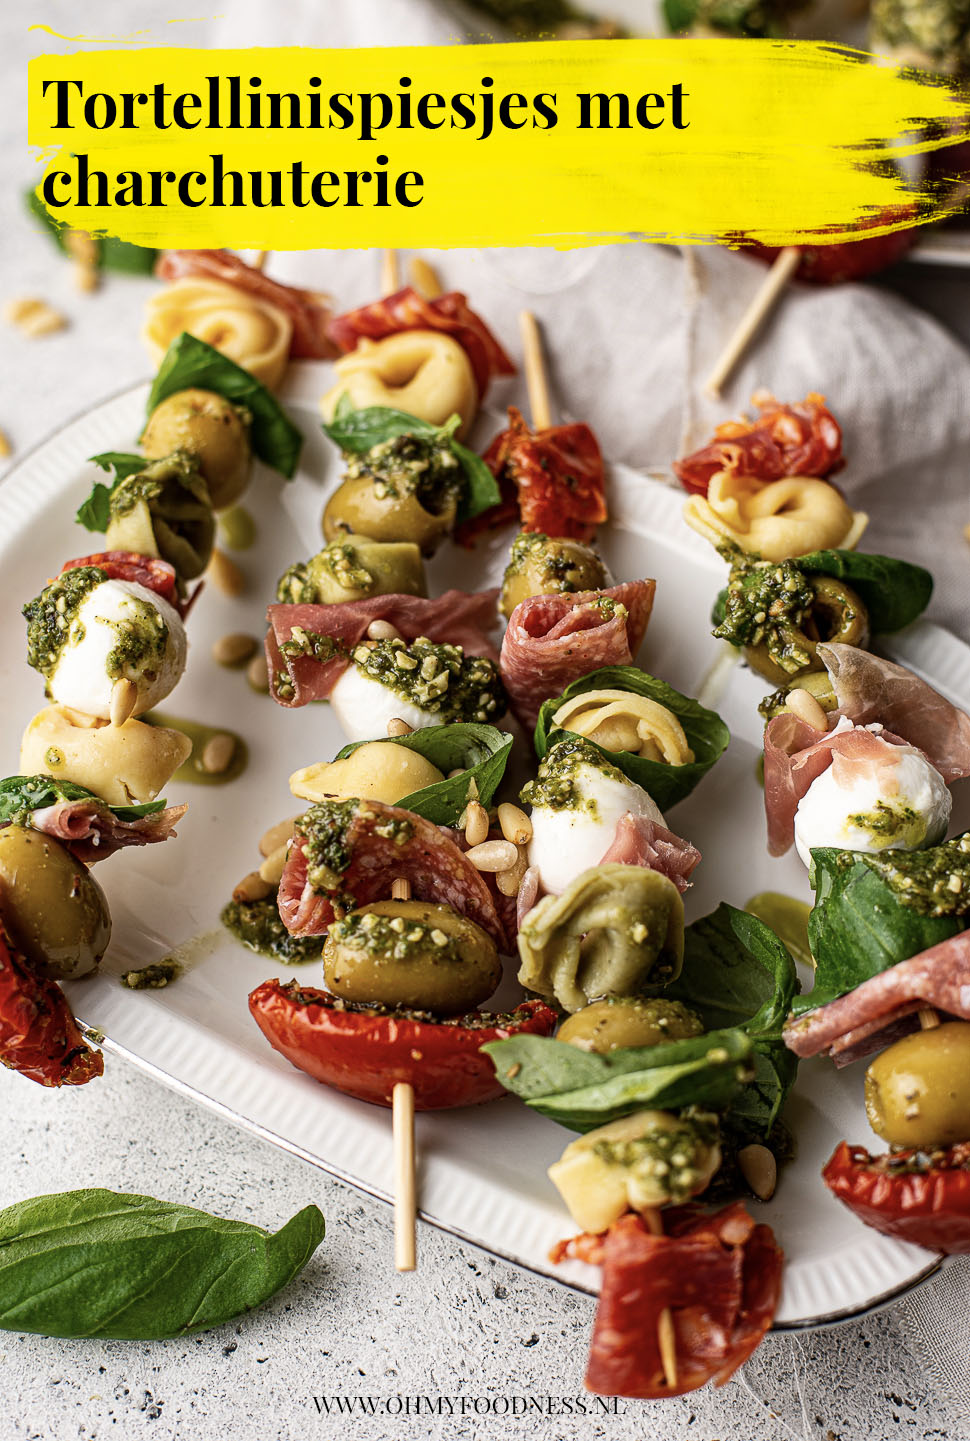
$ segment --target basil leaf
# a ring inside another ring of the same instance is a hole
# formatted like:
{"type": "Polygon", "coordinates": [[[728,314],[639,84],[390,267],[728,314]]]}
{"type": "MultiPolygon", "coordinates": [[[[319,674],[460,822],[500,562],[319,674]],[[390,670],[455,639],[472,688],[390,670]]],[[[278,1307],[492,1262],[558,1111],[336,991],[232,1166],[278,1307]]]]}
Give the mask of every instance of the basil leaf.
{"type": "Polygon", "coordinates": [[[136,453],[109,451],[88,458],[90,463],[95,464],[105,471],[114,471],[114,479],[112,483],[112,489],[123,480],[133,474],[137,474],[145,469],[148,462],[144,456],[136,453]]]}
{"type": "Polygon", "coordinates": [[[933,580],[931,573],[920,566],[892,557],[845,550],[820,550],[796,558],[795,563],[806,575],[821,574],[846,581],[859,595],[868,610],[871,629],[876,634],[895,632],[908,625],[924,611],[932,596],[933,580]]]}
{"type": "MultiPolygon", "coordinates": [[[[477,723],[453,723],[447,725],[421,728],[405,736],[383,739],[377,743],[401,745],[422,755],[447,776],[449,771],[462,766],[465,774],[430,785],[399,800],[397,804],[439,825],[456,826],[468,802],[469,781],[474,777],[478,799],[487,809],[502,779],[513,742],[512,736],[491,726],[477,723]]],[[[367,741],[347,744],[337,753],[336,760],[345,759],[367,741]]]]}
{"type": "Polygon", "coordinates": [[[324,1220],[316,1206],[307,1206],[274,1234],[249,1224],[221,1219],[198,1210],[141,1196],[95,1189],[59,1193],[23,1201],[0,1211],[0,1328],[52,1336],[143,1340],[176,1337],[218,1326],[263,1303],[302,1271],[324,1236],[324,1220]]]}
{"type": "MultiPolygon", "coordinates": [[[[128,273],[152,274],[159,251],[153,248],[144,247],[109,236],[100,237],[92,236],[99,268],[128,273]]],[[[57,247],[64,253],[69,253],[65,241],[65,235],[69,227],[52,215],[35,189],[31,187],[25,193],[24,197],[27,209],[47,231],[57,247]]]]}
{"type": "Polygon", "coordinates": [[[696,16],[698,5],[698,0],[662,0],[662,5],[664,16],[668,29],[675,34],[689,29],[696,16]]]}
{"type": "Polygon", "coordinates": [[[613,752],[597,747],[609,762],[649,793],[661,810],[665,811],[689,795],[726,749],[730,739],[728,728],[717,714],[653,676],[633,666],[618,666],[596,670],[574,682],[558,697],[546,701],[541,707],[534,738],[536,752],[541,759],[553,743],[568,733],[554,725],[553,716],[560,706],[573,697],[597,689],[623,690],[659,703],[675,714],[682,725],[688,743],[696,756],[693,763],[677,766],[643,758],[628,752],[613,752]]]}
{"type": "Polygon", "coordinates": [[[522,1097],[531,1108],[573,1130],[586,1132],[643,1108],[676,1109],[694,1104],[725,1111],[750,1074],[752,1044],[742,1031],[731,1029],[652,1047],[624,1048],[599,1055],[550,1038],[528,1035],[515,1036],[482,1046],[494,1062],[498,1078],[507,1089],[522,1097]]]}
{"type": "Polygon", "coordinates": [[[33,811],[64,802],[95,799],[121,821],[131,821],[157,813],[165,808],[165,799],[135,805],[117,806],[110,805],[88,789],[70,781],[55,779],[45,775],[30,776],[12,776],[0,781],[0,823],[27,823],[33,811]]]}
{"type": "Polygon", "coordinates": [[[332,422],[322,425],[325,434],[343,451],[361,455],[379,444],[402,435],[416,435],[448,440],[452,451],[461,464],[465,479],[465,488],[457,513],[457,523],[474,517],[500,502],[501,497],[497,482],[488,467],[478,455],[454,439],[454,433],[461,421],[455,414],[442,426],[436,426],[429,422],[393,408],[373,406],[355,409],[349,396],[345,393],[339,399],[332,422]]]}
{"type": "Polygon", "coordinates": [[[103,533],[107,530],[110,519],[110,499],[113,492],[126,477],[144,470],[148,462],[143,456],[126,452],[105,452],[88,459],[105,471],[114,470],[114,478],[110,486],[95,481],[91,493],[76,512],[76,520],[88,530],[103,533]]]}
{"type": "Polygon", "coordinates": [[[150,393],[146,412],[149,416],[163,400],[182,390],[195,387],[216,392],[232,403],[245,407],[251,414],[251,439],[254,452],[265,463],[289,480],[295,472],[303,444],[301,432],[286,415],[273,395],[244,369],[198,338],[184,332],[172,342],[161,363],[150,393]]]}
{"type": "Polygon", "coordinates": [[[787,949],[770,928],[755,917],[724,902],[714,912],[686,927],[683,966],[678,978],[665,989],[663,996],[680,1000],[698,1013],[707,1028],[738,1027],[754,1038],[779,1039],[799,983],[795,965],[787,949]]]}
{"type": "Polygon", "coordinates": [[[767,1142],[783,1105],[796,1079],[799,1059],[782,1042],[767,1042],[755,1041],[753,1054],[754,1076],[733,1099],[725,1121],[738,1146],[752,1141],[767,1142]]]}
{"type": "Polygon", "coordinates": [[[815,903],[808,922],[809,939],[816,966],[814,990],[793,1002],[796,1015],[848,993],[862,982],[964,930],[963,920],[955,917],[929,917],[901,904],[887,883],[865,863],[863,855],[831,848],[813,848],[810,880],[815,892],[815,903]]]}

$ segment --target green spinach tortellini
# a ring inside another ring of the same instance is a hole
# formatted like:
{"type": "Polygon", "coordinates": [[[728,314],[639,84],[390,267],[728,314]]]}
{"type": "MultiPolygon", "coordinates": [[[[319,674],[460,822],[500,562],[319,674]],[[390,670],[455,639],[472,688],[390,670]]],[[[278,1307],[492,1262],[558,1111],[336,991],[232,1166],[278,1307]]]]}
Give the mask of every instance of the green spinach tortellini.
{"type": "Polygon", "coordinates": [[[180,581],[194,579],[205,569],[211,556],[215,533],[215,519],[207,485],[192,454],[176,451],[169,456],[150,462],[139,472],[128,476],[112,490],[106,544],[108,549],[126,550],[167,560],[174,568],[180,581]]]}

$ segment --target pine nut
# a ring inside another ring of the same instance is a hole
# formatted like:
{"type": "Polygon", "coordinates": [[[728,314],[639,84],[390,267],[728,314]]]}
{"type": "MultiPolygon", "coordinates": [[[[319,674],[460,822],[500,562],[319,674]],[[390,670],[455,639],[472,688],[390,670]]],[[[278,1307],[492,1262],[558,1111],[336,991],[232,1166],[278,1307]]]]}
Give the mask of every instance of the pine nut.
{"type": "Polygon", "coordinates": [[[508,870],[497,873],[496,884],[501,894],[510,897],[517,895],[528,867],[528,858],[524,847],[518,847],[518,860],[508,870]]]}
{"type": "Polygon", "coordinates": [[[4,319],[18,328],[23,334],[32,338],[50,334],[65,328],[67,321],[63,315],[52,308],[46,301],[33,297],[24,297],[9,302],[4,309],[4,319]]]}
{"type": "Polygon", "coordinates": [[[788,692],[786,699],[786,708],[800,719],[817,730],[823,732],[827,731],[828,723],[826,713],[815,697],[804,688],[797,687],[788,692]]]}
{"type": "Polygon", "coordinates": [[[269,681],[267,661],[264,654],[259,654],[254,656],[248,665],[246,671],[247,680],[252,689],[260,693],[269,694],[269,681]]]}
{"type": "Polygon", "coordinates": [[[395,738],[408,735],[412,733],[413,729],[409,724],[402,719],[398,718],[391,718],[387,723],[386,731],[388,738],[395,738]]]}
{"type": "Polygon", "coordinates": [[[215,586],[226,596],[233,597],[240,595],[245,589],[245,576],[236,563],[217,546],[213,551],[206,574],[215,586]]]}
{"type": "Polygon", "coordinates": [[[481,871],[497,873],[508,870],[517,863],[518,850],[512,843],[504,840],[492,840],[475,846],[466,852],[466,857],[475,868],[481,871]]]}
{"type": "Polygon", "coordinates": [[[478,801],[470,801],[464,813],[464,830],[466,842],[472,848],[479,846],[487,840],[489,831],[489,820],[487,812],[478,801]]]}
{"type": "Polygon", "coordinates": [[[137,703],[138,697],[138,690],[136,685],[129,679],[122,677],[115,682],[112,688],[109,713],[111,724],[117,727],[123,726],[131,716],[137,703]]]}
{"type": "Polygon", "coordinates": [[[280,845],[264,859],[259,868],[258,873],[263,880],[275,888],[279,886],[287,856],[289,845],[287,841],[280,845]]]}
{"type": "Polygon", "coordinates": [[[273,887],[261,877],[256,870],[247,875],[237,884],[232,893],[232,899],[237,902],[248,903],[264,899],[271,894],[273,887]]]}
{"type": "Polygon", "coordinates": [[[259,851],[262,856],[268,857],[282,845],[289,841],[294,833],[296,824],[296,817],[291,817],[280,821],[266,830],[259,841],[259,851]]]}
{"type": "Polygon", "coordinates": [[[9,457],[12,453],[13,447],[8,435],[5,431],[0,430],[0,458],[4,458],[9,457]]]}
{"type": "Polygon", "coordinates": [[[211,774],[222,774],[228,769],[232,762],[236,748],[236,742],[235,737],[227,733],[218,733],[209,739],[202,751],[201,762],[203,770],[211,774]]]}
{"type": "Polygon", "coordinates": [[[252,657],[258,648],[258,642],[255,637],[245,633],[229,633],[217,639],[212,648],[212,658],[219,665],[231,668],[240,667],[252,657]]]}
{"type": "Polygon", "coordinates": [[[738,1163],[745,1180],[754,1194],[763,1200],[768,1200],[774,1193],[777,1182],[777,1164],[774,1156],[768,1148],[759,1144],[750,1144],[740,1149],[737,1155],[738,1163]]]}
{"type": "Polygon", "coordinates": [[[456,767],[447,773],[446,779],[452,779],[462,775],[465,773],[465,768],[461,767],[456,767]]]}
{"type": "Polygon", "coordinates": [[[73,278],[75,287],[79,292],[90,294],[99,289],[100,283],[100,272],[96,266],[83,263],[75,263],[72,269],[73,278]]]}
{"type": "Polygon", "coordinates": [[[498,821],[504,837],[517,845],[527,845],[532,838],[533,829],[531,820],[521,808],[511,803],[503,803],[498,806],[498,821]]]}
{"type": "Polygon", "coordinates": [[[369,624],[366,634],[371,640],[385,640],[401,638],[401,633],[392,623],[383,619],[375,619],[369,624]]]}

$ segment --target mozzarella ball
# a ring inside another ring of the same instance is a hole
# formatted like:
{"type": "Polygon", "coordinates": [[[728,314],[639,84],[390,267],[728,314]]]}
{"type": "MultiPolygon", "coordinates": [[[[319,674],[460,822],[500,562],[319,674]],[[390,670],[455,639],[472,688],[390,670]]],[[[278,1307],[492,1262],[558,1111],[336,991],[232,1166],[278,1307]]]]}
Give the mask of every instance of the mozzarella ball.
{"type": "Polygon", "coordinates": [[[363,741],[386,737],[388,720],[398,718],[406,722],[412,730],[442,724],[441,714],[425,709],[400,695],[376,680],[361,673],[356,664],[351,664],[336,683],[330,697],[333,710],[348,741],[363,741]]]}
{"type": "Polygon", "coordinates": [[[814,781],[798,805],[795,816],[795,841],[797,852],[807,867],[811,863],[811,847],[829,847],[872,853],[894,848],[919,849],[938,844],[945,836],[950,820],[952,797],[941,775],[918,750],[882,742],[888,754],[872,765],[843,767],[833,764],[814,781]]]}
{"type": "Polygon", "coordinates": [[[561,894],[579,874],[601,862],[613,841],[618,823],[627,812],[663,825],[665,819],[649,794],[613,767],[581,762],[574,766],[572,774],[576,803],[567,808],[535,804],[531,813],[533,836],[529,846],[529,865],[538,868],[540,887],[546,892],[561,894]]]}
{"type": "Polygon", "coordinates": [[[109,719],[112,688],[118,679],[125,677],[136,685],[139,694],[133,714],[142,714],[170,694],[182,676],[186,664],[187,644],[184,626],[176,610],[159,595],[138,583],[109,579],[94,586],[83,599],[72,617],[67,636],[53,669],[48,673],[48,693],[53,701],[96,718],[109,719]]]}

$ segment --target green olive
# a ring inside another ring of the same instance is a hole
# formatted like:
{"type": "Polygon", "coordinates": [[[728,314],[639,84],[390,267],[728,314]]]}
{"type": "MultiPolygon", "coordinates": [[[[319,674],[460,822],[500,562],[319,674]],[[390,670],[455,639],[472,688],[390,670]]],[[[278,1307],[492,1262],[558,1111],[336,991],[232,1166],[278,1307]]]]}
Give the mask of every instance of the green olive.
{"type": "Polygon", "coordinates": [[[943,1146],[970,1139],[970,1022],[950,1021],[933,1028],[916,1032],[893,1044],[870,1064],[865,1079],[865,1106],[871,1129],[891,1144],[921,1148],[943,1146]]]}
{"type": "Polygon", "coordinates": [[[206,481],[213,509],[221,510],[231,505],[241,496],[249,481],[252,457],[248,413],[216,393],[191,387],[176,393],[161,402],[151,414],[140,441],[144,454],[150,458],[162,458],[177,450],[193,454],[206,481]]]}
{"type": "Polygon", "coordinates": [[[571,593],[602,588],[610,584],[610,576],[603,562],[591,547],[577,540],[562,538],[553,538],[537,533],[523,533],[514,541],[509,563],[505,572],[499,609],[508,618],[517,605],[531,596],[555,593],[571,593]]]}
{"type": "Polygon", "coordinates": [[[802,677],[825,669],[816,656],[817,645],[821,642],[839,643],[865,648],[870,634],[867,608],[857,593],[842,580],[823,575],[807,576],[815,597],[808,615],[802,625],[800,639],[812,658],[808,665],[794,672],[786,671],[772,660],[766,643],[743,647],[743,655],[752,669],[776,686],[787,687],[802,683],[802,677]]]}
{"type": "Polygon", "coordinates": [[[385,1004],[410,1010],[426,1010],[446,1015],[466,1012],[488,997],[501,980],[501,964],[494,943],[482,929],[446,906],[417,901],[388,900],[367,905],[331,924],[323,952],[325,980],[332,993],[348,1001],[385,1004]]]}
{"type": "Polygon", "coordinates": [[[426,510],[415,494],[400,490],[396,492],[370,476],[360,477],[344,480],[327,504],[323,516],[323,534],[328,542],[354,535],[385,542],[409,542],[418,546],[424,556],[432,555],[440,542],[453,529],[457,513],[457,496],[452,492],[443,494],[440,510],[426,510]]]}
{"type": "Polygon", "coordinates": [[[111,922],[105,894],[83,863],[75,859],[59,841],[27,827],[9,825],[0,830],[0,910],[14,945],[43,973],[59,979],[71,979],[95,969],[110,940],[111,922]]]}
{"type": "Polygon", "coordinates": [[[817,700],[824,711],[829,712],[838,708],[838,702],[829,673],[825,669],[800,676],[790,684],[785,685],[765,698],[759,706],[759,713],[767,720],[786,710],[789,691],[798,688],[806,690],[817,700]]]}
{"type": "Polygon", "coordinates": [[[367,537],[350,534],[335,540],[307,562],[307,580],[314,590],[316,603],[327,604],[363,599],[370,596],[400,594],[425,597],[427,593],[424,565],[418,545],[407,541],[395,542],[376,541],[367,537]]]}
{"type": "Polygon", "coordinates": [[[559,1029],[557,1039],[591,1052],[604,1053],[619,1048],[652,1046],[701,1035],[705,1029],[699,1018],[680,1002],[660,998],[652,999],[637,997],[611,997],[593,1002],[568,1017],[559,1029]]]}

